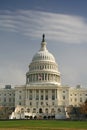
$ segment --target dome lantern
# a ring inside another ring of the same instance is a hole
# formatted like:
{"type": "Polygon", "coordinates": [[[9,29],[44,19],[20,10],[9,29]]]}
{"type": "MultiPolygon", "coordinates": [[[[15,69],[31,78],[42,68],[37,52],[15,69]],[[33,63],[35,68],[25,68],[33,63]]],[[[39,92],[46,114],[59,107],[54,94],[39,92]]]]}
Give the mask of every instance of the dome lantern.
{"type": "Polygon", "coordinates": [[[47,50],[46,45],[47,43],[45,41],[45,34],[43,34],[42,37],[41,47],[40,51],[44,51],[47,50]]]}
{"type": "Polygon", "coordinates": [[[42,38],[42,42],[45,42],[45,34],[43,34],[42,38]]]}

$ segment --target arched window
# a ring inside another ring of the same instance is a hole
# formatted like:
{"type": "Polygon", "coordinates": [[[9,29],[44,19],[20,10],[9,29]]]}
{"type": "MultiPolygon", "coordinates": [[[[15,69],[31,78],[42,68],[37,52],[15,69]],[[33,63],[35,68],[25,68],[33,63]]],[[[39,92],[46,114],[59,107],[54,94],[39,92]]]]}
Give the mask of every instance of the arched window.
{"type": "Polygon", "coordinates": [[[24,112],[24,108],[21,108],[21,112],[24,112]]]}
{"type": "Polygon", "coordinates": [[[33,108],[33,113],[36,113],[36,108],[33,108]]]}
{"type": "Polygon", "coordinates": [[[55,113],[55,111],[53,107],[51,110],[51,113],[55,113]]]}
{"type": "Polygon", "coordinates": [[[60,110],[62,109],[58,108],[58,113],[62,111],[60,110]]]}
{"type": "Polygon", "coordinates": [[[30,109],[28,107],[27,110],[28,114],[30,111],[30,109]]]}
{"type": "Polygon", "coordinates": [[[42,110],[42,108],[40,108],[39,111],[39,113],[43,113],[42,110]]]}
{"type": "Polygon", "coordinates": [[[45,112],[48,113],[48,108],[47,109],[46,107],[45,112]]]}

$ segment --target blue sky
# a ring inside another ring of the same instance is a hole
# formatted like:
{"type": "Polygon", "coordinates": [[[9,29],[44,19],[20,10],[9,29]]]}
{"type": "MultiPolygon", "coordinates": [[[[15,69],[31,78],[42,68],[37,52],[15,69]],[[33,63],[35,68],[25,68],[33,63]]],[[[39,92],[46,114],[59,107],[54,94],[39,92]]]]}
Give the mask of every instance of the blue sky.
{"type": "Polygon", "coordinates": [[[14,85],[25,84],[26,80],[25,77],[28,70],[28,66],[36,52],[40,49],[40,46],[42,38],[42,34],[45,33],[46,37],[47,47],[50,52],[55,56],[56,61],[58,64],[59,71],[61,72],[61,76],[62,84],[64,85],[75,86],[80,83],[83,87],[87,87],[87,69],[86,71],[87,63],[87,57],[86,59],[87,53],[87,1],[85,0],[0,0],[0,85],[5,84],[10,84],[14,85]]]}

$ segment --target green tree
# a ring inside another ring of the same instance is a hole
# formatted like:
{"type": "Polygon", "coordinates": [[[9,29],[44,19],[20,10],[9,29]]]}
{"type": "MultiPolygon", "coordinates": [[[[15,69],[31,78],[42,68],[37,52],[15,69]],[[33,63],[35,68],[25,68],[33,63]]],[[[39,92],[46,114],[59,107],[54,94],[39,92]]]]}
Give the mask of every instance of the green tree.
{"type": "Polygon", "coordinates": [[[80,110],[81,114],[87,118],[87,99],[84,103],[80,104],[80,110]]]}

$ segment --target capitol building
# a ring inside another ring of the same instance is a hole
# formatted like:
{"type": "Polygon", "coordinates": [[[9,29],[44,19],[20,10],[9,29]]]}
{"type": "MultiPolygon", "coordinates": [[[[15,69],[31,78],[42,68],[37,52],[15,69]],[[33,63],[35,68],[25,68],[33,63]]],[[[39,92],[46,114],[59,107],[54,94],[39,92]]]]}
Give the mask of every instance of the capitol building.
{"type": "Polygon", "coordinates": [[[29,65],[29,69],[27,73],[26,74],[26,84],[21,86],[16,86],[16,87],[12,89],[11,87],[9,88],[8,86],[3,89],[0,89],[0,105],[7,106],[13,106],[16,108],[15,109],[10,116],[10,119],[17,119],[34,118],[43,119],[45,116],[45,118],[49,117],[53,117],[57,119],[63,119],[67,118],[67,115],[66,108],[71,105],[75,106],[79,106],[82,103],[87,99],[87,90],[86,88],[82,88],[79,84],[75,87],[63,86],[61,82],[61,77],[59,69],[54,56],[49,52],[47,48],[47,44],[45,40],[45,36],[43,33],[40,50],[34,55],[30,64],[29,65]]]}

